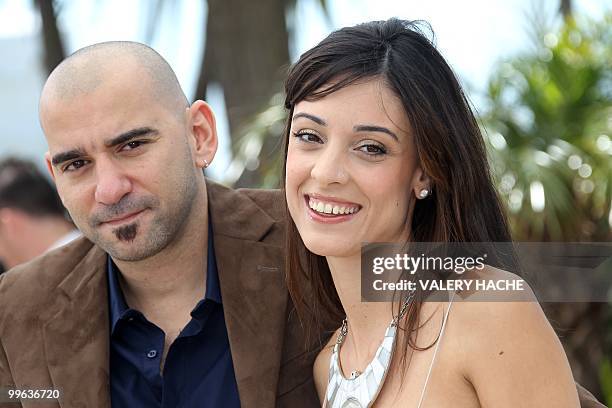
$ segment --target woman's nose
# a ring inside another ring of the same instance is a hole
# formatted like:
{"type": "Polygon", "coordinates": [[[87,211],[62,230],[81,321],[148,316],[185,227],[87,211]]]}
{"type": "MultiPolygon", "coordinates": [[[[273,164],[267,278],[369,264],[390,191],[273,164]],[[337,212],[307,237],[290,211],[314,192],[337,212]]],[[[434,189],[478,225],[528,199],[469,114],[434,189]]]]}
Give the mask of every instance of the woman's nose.
{"type": "Polygon", "coordinates": [[[344,158],[342,152],[336,151],[328,148],[317,157],[311,171],[311,177],[323,185],[327,185],[335,183],[345,184],[349,178],[348,172],[345,166],[345,162],[346,158],[344,158]]]}

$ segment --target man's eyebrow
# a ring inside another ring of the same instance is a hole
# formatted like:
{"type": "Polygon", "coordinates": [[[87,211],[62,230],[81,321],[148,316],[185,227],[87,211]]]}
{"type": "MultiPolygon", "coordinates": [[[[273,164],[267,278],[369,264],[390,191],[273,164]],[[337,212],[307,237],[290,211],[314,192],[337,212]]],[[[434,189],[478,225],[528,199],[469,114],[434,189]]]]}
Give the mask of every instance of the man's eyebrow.
{"type": "Polygon", "coordinates": [[[394,138],[398,143],[400,141],[399,140],[396,134],[387,128],[379,126],[371,125],[357,125],[352,129],[356,132],[378,132],[387,134],[394,138]]]}
{"type": "MultiPolygon", "coordinates": [[[[143,127],[130,130],[108,140],[104,143],[106,147],[111,147],[119,145],[141,136],[158,134],[158,130],[148,127],[143,127]]],[[[83,150],[77,149],[73,149],[68,151],[59,153],[53,156],[51,162],[53,166],[56,166],[67,161],[79,158],[85,156],[86,154],[83,150]]]]}
{"type": "Polygon", "coordinates": [[[327,126],[327,124],[325,120],[314,115],[302,112],[296,114],[292,117],[292,121],[296,119],[301,117],[309,119],[318,124],[322,126],[327,126]]]}
{"type": "Polygon", "coordinates": [[[129,141],[135,138],[140,137],[146,135],[154,135],[158,133],[158,130],[148,127],[143,127],[130,130],[110,139],[106,140],[104,143],[107,148],[119,145],[129,141]]]}
{"type": "Polygon", "coordinates": [[[53,156],[51,161],[53,166],[56,166],[67,161],[79,158],[84,156],[85,152],[81,150],[77,149],[73,149],[65,152],[58,153],[53,156]]]}

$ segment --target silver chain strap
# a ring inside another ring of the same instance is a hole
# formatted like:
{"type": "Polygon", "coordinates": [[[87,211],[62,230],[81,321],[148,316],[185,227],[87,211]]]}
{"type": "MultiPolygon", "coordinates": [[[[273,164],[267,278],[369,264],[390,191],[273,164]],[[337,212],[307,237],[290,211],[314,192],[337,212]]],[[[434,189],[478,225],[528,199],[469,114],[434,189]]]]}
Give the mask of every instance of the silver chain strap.
{"type": "MultiPolygon", "coordinates": [[[[396,327],[401,319],[403,318],[406,313],[411,302],[415,295],[415,290],[409,291],[409,293],[403,303],[397,316],[394,316],[391,323],[392,327],[396,327]]],[[[348,332],[348,325],[347,316],[343,320],[338,337],[336,343],[338,345],[342,344],[348,332]]]]}

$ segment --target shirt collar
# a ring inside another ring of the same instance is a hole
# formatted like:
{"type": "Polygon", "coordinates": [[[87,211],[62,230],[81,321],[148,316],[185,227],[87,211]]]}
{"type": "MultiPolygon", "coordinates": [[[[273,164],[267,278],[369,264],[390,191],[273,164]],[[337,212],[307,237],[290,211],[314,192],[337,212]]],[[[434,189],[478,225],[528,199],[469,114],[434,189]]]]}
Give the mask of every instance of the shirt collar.
{"type": "MultiPolygon", "coordinates": [[[[111,328],[111,333],[113,332],[118,321],[122,319],[138,313],[128,307],[121,289],[118,279],[119,270],[112,260],[111,256],[107,254],[107,269],[109,293],[109,308],[111,328]]],[[[214,248],[213,233],[209,214],[208,231],[208,239],[207,246],[208,250],[207,257],[206,288],[205,296],[195,307],[192,314],[202,308],[206,300],[211,300],[221,305],[222,301],[214,248]]]]}

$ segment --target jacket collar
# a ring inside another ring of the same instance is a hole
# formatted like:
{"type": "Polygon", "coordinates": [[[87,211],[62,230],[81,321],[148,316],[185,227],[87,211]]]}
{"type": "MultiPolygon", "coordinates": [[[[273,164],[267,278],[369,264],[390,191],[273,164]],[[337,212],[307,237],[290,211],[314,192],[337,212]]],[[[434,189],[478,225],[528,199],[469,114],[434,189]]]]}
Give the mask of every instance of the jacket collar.
{"type": "Polygon", "coordinates": [[[279,227],[277,222],[244,192],[231,190],[207,180],[209,204],[224,312],[240,400],[243,407],[271,407],[275,405],[283,346],[288,295],[282,271],[283,249],[279,246],[271,245],[263,240],[275,225],[279,227]]]}
{"type": "Polygon", "coordinates": [[[79,250],[69,255],[81,260],[58,286],[60,290],[54,307],[50,311],[51,315],[43,327],[43,336],[48,368],[54,386],[62,391],[60,406],[64,407],[75,406],[94,406],[106,407],[110,406],[109,382],[109,335],[107,291],[105,269],[106,254],[87,240],[81,239],[76,244],[79,250]]]}
{"type": "Polygon", "coordinates": [[[208,179],[206,179],[208,197],[209,213],[215,235],[221,235],[245,240],[260,241],[272,227],[276,221],[271,217],[261,208],[246,194],[238,190],[230,189],[208,179]]]}

